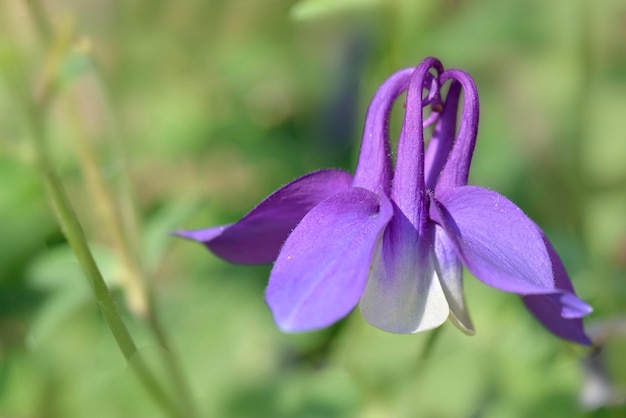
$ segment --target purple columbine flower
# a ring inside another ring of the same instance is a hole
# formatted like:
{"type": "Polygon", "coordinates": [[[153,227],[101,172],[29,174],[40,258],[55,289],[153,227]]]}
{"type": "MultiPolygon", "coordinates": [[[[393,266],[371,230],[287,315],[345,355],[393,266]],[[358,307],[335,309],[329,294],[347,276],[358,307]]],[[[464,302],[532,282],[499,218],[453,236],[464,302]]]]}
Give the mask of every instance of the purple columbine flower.
{"type": "Polygon", "coordinates": [[[553,333],[563,338],[587,345],[592,344],[584,332],[581,318],[591,312],[591,308],[576,296],[561,261],[542,231],[512,202],[495,192],[466,184],[478,128],[478,99],[475,85],[470,76],[459,70],[444,70],[439,60],[428,58],[417,67],[398,72],[381,86],[368,109],[360,157],[354,177],[340,170],[319,171],[297,179],[273,193],[237,223],[204,230],[178,232],[180,236],[202,242],[217,255],[231,262],[249,264],[275,261],[266,292],[266,299],[280,328],[286,331],[303,331],[326,327],[348,314],[358,303],[366,320],[378,328],[395,333],[413,333],[438,327],[448,318],[463,331],[473,334],[473,327],[465,306],[462,283],[462,265],[466,266],[478,279],[495,288],[521,295],[530,311],[553,333]],[[395,168],[392,172],[388,135],[389,112],[396,98],[407,88],[405,117],[399,141],[395,168]],[[438,120],[427,150],[424,154],[424,127],[438,120]],[[461,89],[464,93],[463,115],[457,135],[456,128],[457,111],[461,89]],[[444,105],[440,96],[441,87],[447,80],[451,83],[444,105]],[[430,105],[433,109],[428,119],[424,121],[423,108],[430,105]]]}

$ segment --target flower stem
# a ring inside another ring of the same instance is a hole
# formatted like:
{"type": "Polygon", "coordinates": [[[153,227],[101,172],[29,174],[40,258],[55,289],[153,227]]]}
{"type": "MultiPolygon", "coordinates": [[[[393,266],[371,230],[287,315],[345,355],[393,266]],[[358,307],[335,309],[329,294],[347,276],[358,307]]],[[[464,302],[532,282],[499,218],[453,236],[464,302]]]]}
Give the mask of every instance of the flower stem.
{"type": "Polygon", "coordinates": [[[98,306],[123,355],[138,378],[162,409],[171,417],[188,416],[180,412],[179,408],[157,380],[144,361],[121,316],[90,250],[82,228],[51,161],[46,145],[45,110],[55,90],[55,86],[52,77],[47,77],[35,100],[30,97],[29,90],[18,65],[18,58],[13,49],[3,49],[0,55],[0,68],[16,106],[21,108],[31,129],[36,161],[58,222],[69,244],[75,253],[83,271],[91,286],[98,306]]]}
{"type": "Polygon", "coordinates": [[[431,354],[436,343],[438,341],[444,327],[440,326],[440,327],[434,329],[427,333],[427,339],[423,347],[417,362],[420,363],[428,359],[431,354]]]}
{"type": "Polygon", "coordinates": [[[37,127],[35,137],[37,158],[46,189],[49,195],[58,221],[68,242],[72,248],[82,268],[92,287],[97,304],[122,353],[140,380],[153,397],[167,413],[173,417],[183,416],[179,413],[178,408],[159,384],[154,376],[149,370],[138,352],[137,348],[119,312],[88,246],[84,233],[60,180],[48,159],[42,136],[43,130],[41,126],[37,127]]]}
{"type": "MultiPolygon", "coordinates": [[[[150,286],[152,282],[146,274],[139,251],[132,251],[133,245],[139,241],[138,223],[135,217],[134,207],[127,210],[127,217],[122,216],[121,201],[115,199],[98,166],[96,152],[92,143],[86,135],[80,118],[76,116],[80,111],[76,103],[70,109],[76,132],[76,147],[89,190],[100,211],[99,222],[108,236],[111,244],[124,269],[124,289],[127,294],[128,306],[134,314],[147,322],[157,342],[163,349],[162,360],[173,384],[186,417],[191,418],[197,416],[192,394],[181,366],[174,355],[173,348],[158,316],[155,295],[150,286]]],[[[121,166],[120,174],[123,185],[122,196],[128,202],[132,201],[131,184],[128,167],[127,157],[121,145],[115,116],[110,117],[116,139],[115,154],[121,166]]],[[[93,75],[102,78],[96,68],[93,75]]],[[[114,113],[113,108],[109,113],[114,113]]]]}
{"type": "Polygon", "coordinates": [[[165,351],[161,356],[176,390],[185,413],[185,417],[192,418],[198,416],[194,401],[190,389],[179,362],[177,361],[168,338],[154,307],[154,297],[150,294],[148,297],[149,308],[148,313],[148,320],[153,333],[158,343],[165,351]]]}
{"type": "MultiPolygon", "coordinates": [[[[134,207],[127,206],[125,219],[98,167],[95,149],[85,134],[82,121],[77,116],[72,120],[76,131],[76,146],[86,180],[100,214],[99,224],[102,224],[123,267],[123,284],[130,310],[140,318],[146,319],[158,344],[164,349],[162,360],[176,391],[181,411],[162,389],[137,353],[136,347],[121,318],[90,252],[84,233],[65,193],[61,182],[54,170],[46,149],[44,111],[55,89],[56,74],[59,60],[67,50],[73,32],[66,24],[65,30],[60,33],[52,44],[54,52],[49,60],[42,90],[36,102],[23,101],[31,123],[34,128],[39,164],[61,226],[93,287],[97,302],[122,352],[147,388],[169,413],[177,417],[182,410],[182,416],[192,418],[197,416],[192,394],[181,367],[173,353],[172,347],[157,314],[155,298],[142,268],[141,258],[137,251],[132,251],[133,245],[138,243],[138,230],[134,207]]],[[[119,145],[119,130],[115,118],[111,115],[110,120],[116,140],[118,158],[122,163],[123,191],[128,204],[132,199],[126,155],[119,145]]],[[[46,41],[52,36],[52,30],[38,0],[28,3],[41,40],[46,41]]],[[[93,74],[102,80],[102,76],[95,62],[93,74]]],[[[76,111],[69,111],[70,115],[77,115],[76,111]]],[[[22,99],[27,95],[15,94],[22,99]]]]}

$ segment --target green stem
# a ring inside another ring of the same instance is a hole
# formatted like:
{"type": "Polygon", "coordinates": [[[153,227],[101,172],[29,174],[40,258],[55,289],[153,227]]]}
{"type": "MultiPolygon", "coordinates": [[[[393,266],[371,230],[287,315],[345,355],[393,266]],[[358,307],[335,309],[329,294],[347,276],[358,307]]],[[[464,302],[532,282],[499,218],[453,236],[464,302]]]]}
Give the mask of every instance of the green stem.
{"type": "Polygon", "coordinates": [[[181,367],[175,356],[170,343],[154,307],[154,299],[152,295],[148,295],[148,320],[153,333],[158,343],[165,351],[162,355],[163,360],[183,407],[186,417],[190,418],[198,416],[193,399],[190,388],[184,375],[181,367]]]}
{"type": "Polygon", "coordinates": [[[431,331],[427,334],[427,339],[424,345],[420,355],[418,359],[418,363],[422,363],[423,361],[427,360],[432,352],[435,345],[441,335],[443,329],[443,325],[431,331]]]}
{"type": "MultiPolygon", "coordinates": [[[[80,125],[80,120],[74,119],[77,132],[77,148],[85,176],[91,193],[101,212],[100,223],[104,225],[113,247],[125,270],[125,288],[131,310],[141,318],[145,319],[159,345],[163,348],[162,359],[169,377],[173,383],[186,417],[192,418],[197,416],[192,394],[182,369],[174,354],[172,345],[158,317],[155,296],[151,288],[137,251],[132,251],[132,242],[138,241],[138,224],[134,215],[135,211],[131,208],[127,218],[123,219],[120,209],[111,192],[97,165],[96,151],[80,125]]],[[[115,150],[122,167],[121,172],[123,187],[122,194],[130,202],[132,198],[128,169],[127,157],[119,141],[119,130],[115,129],[116,145],[115,150]]],[[[112,115],[110,125],[118,126],[112,115]]],[[[77,114],[77,108],[73,108],[71,114],[77,114]]],[[[95,74],[101,76],[96,69],[95,74]]]]}
{"type": "MultiPolygon", "coordinates": [[[[83,231],[59,178],[48,159],[42,136],[36,134],[37,155],[45,186],[50,197],[59,223],[82,268],[92,287],[98,306],[118,345],[124,356],[137,376],[154,398],[169,415],[176,417],[182,416],[174,403],[158,383],[138,353],[137,348],[118,310],[89,248],[83,231]]],[[[37,129],[41,135],[43,129],[37,129]]]]}
{"type": "MultiPolygon", "coordinates": [[[[130,303],[131,310],[143,317],[147,316],[148,322],[158,343],[165,351],[162,356],[167,371],[177,393],[184,416],[191,418],[197,415],[192,395],[181,367],[173,354],[172,347],[156,313],[155,299],[142,272],[139,255],[132,251],[129,241],[138,242],[137,226],[134,209],[130,211],[130,218],[126,224],[131,233],[124,235],[122,216],[97,166],[95,152],[88,139],[78,134],[77,145],[86,178],[97,202],[103,213],[102,220],[110,234],[111,240],[126,271],[125,278],[125,287],[130,303]]],[[[82,229],[68,199],[48,157],[45,142],[45,125],[42,115],[31,101],[26,100],[24,104],[36,132],[35,137],[37,144],[38,158],[45,182],[60,223],[86,274],[90,279],[100,309],[126,359],[130,362],[141,380],[160,403],[174,416],[178,415],[177,409],[150,373],[142,359],[138,356],[136,347],[121,318],[91,254],[82,229]]],[[[40,36],[44,41],[49,39],[52,31],[38,0],[34,0],[28,3],[40,36]]],[[[53,75],[57,65],[53,62],[39,101],[40,108],[44,108],[53,92],[55,79],[53,75]]],[[[124,167],[124,190],[127,197],[131,196],[126,156],[121,149],[117,150],[124,167]]],[[[63,51],[67,49],[62,41],[56,50],[63,51]]],[[[61,40],[70,41],[68,32],[61,40]]],[[[62,57],[62,53],[53,54],[53,58],[62,57]]],[[[102,79],[100,72],[96,69],[96,74],[102,79]]],[[[17,97],[26,97],[17,93],[17,97]]]]}
{"type": "Polygon", "coordinates": [[[54,212],[66,238],[75,253],[80,265],[94,292],[97,304],[123,355],[139,379],[160,406],[172,417],[180,417],[185,416],[171,399],[168,393],[164,391],[139,354],[136,346],[119,312],[93,257],[81,226],[50,159],[46,147],[46,135],[43,111],[52,94],[53,84],[46,85],[37,102],[28,98],[26,85],[20,72],[15,67],[15,55],[7,54],[2,61],[7,82],[17,106],[21,105],[32,129],[32,136],[38,165],[46,190],[50,197],[54,212]]]}

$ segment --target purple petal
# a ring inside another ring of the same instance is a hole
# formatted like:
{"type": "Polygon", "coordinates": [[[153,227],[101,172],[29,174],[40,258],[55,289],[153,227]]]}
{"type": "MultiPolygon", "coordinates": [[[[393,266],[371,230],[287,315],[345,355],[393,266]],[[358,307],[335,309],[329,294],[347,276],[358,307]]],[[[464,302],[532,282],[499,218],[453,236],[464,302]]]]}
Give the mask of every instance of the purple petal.
{"type": "Polygon", "coordinates": [[[351,187],[352,175],[340,170],[322,170],[308,174],[293,181],[274,192],[236,223],[207,229],[176,232],[176,235],[204,243],[216,255],[232,263],[245,264],[259,264],[270,263],[276,260],[281,247],[291,232],[308,212],[325,199],[351,187]]]}
{"type": "MultiPolygon", "coordinates": [[[[584,345],[592,345],[591,341],[584,331],[583,326],[583,321],[578,317],[563,317],[563,303],[562,299],[565,294],[549,294],[547,295],[533,295],[523,296],[523,300],[526,306],[533,315],[550,331],[554,334],[562,338],[584,345]]],[[[564,296],[572,297],[571,293],[564,296]]]]}
{"type": "Polygon", "coordinates": [[[363,316],[371,324],[388,332],[401,333],[413,333],[427,330],[440,326],[449,317],[449,308],[446,298],[434,269],[431,252],[434,238],[433,227],[427,228],[424,235],[420,236],[415,228],[399,209],[394,207],[394,216],[384,235],[381,248],[376,253],[365,291],[361,299],[360,308],[363,316]]]}
{"type": "Polygon", "coordinates": [[[592,311],[591,307],[576,297],[572,286],[562,262],[550,242],[543,236],[544,242],[548,250],[552,263],[556,286],[565,293],[557,294],[524,296],[523,300],[527,307],[542,324],[549,330],[560,337],[585,345],[592,345],[591,341],[584,331],[581,318],[592,311]]]}
{"type": "Polygon", "coordinates": [[[591,312],[589,306],[575,296],[572,286],[561,262],[554,250],[541,231],[520,209],[507,199],[495,192],[473,186],[462,186],[442,193],[432,200],[430,215],[434,221],[442,225],[453,242],[459,255],[470,271],[480,280],[497,289],[522,295],[528,307],[546,327],[559,336],[585,344],[588,343],[579,318],[591,312]]]}
{"type": "Polygon", "coordinates": [[[200,242],[207,242],[212,240],[222,234],[225,230],[234,225],[235,224],[227,224],[219,226],[210,228],[195,230],[183,231],[179,231],[175,232],[175,235],[185,238],[200,242]]]}
{"type": "Polygon", "coordinates": [[[470,271],[479,279],[489,285],[498,289],[523,295],[552,293],[556,290],[551,261],[540,230],[522,211],[505,197],[495,192],[474,186],[462,186],[439,193],[432,201],[430,214],[433,220],[442,226],[456,245],[459,255],[470,271]]]}
{"type": "Polygon", "coordinates": [[[348,314],[357,303],[363,291],[374,251],[380,241],[382,232],[394,213],[386,196],[380,197],[365,189],[356,187],[326,199],[307,214],[286,241],[272,271],[266,293],[266,299],[280,328],[286,331],[300,331],[316,329],[328,326],[348,314]]]}
{"type": "Polygon", "coordinates": [[[463,289],[463,269],[462,264],[457,254],[454,244],[446,234],[444,230],[438,226],[435,227],[435,248],[434,266],[450,309],[450,318],[453,324],[468,335],[474,335],[474,327],[467,311],[463,289]]]}

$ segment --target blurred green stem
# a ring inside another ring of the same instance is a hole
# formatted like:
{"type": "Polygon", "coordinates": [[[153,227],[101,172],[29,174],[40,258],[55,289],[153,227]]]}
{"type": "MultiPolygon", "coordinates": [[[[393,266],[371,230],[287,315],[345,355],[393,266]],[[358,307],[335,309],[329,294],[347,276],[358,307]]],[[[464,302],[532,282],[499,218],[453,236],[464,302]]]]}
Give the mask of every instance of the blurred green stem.
{"type": "MultiPolygon", "coordinates": [[[[138,317],[146,319],[158,344],[164,349],[163,362],[176,391],[186,417],[193,417],[197,416],[192,394],[180,364],[176,359],[172,346],[158,316],[155,296],[142,267],[139,251],[132,251],[131,242],[138,241],[138,224],[134,216],[134,210],[130,210],[125,220],[121,213],[119,203],[114,198],[108,185],[102,175],[97,162],[96,151],[90,139],[86,134],[80,118],[75,116],[80,112],[78,106],[73,106],[68,113],[74,117],[73,123],[76,131],[76,146],[83,172],[87,181],[88,190],[100,212],[99,224],[103,225],[102,230],[108,235],[112,246],[124,269],[124,289],[127,293],[128,303],[131,309],[138,317]]],[[[127,159],[119,145],[116,149],[118,159],[122,165],[121,174],[125,194],[131,194],[130,180],[128,178],[127,159]]],[[[132,201],[131,196],[127,196],[127,201],[132,201]]]]}
{"type": "MultiPolygon", "coordinates": [[[[126,211],[127,216],[124,220],[121,211],[100,171],[94,147],[82,128],[82,121],[77,116],[73,121],[77,131],[76,146],[89,191],[100,212],[100,223],[109,237],[112,246],[124,269],[123,276],[124,289],[130,309],[138,316],[146,319],[158,343],[164,350],[162,359],[169,377],[178,396],[183,416],[192,418],[197,415],[190,389],[180,365],[173,353],[173,349],[157,315],[155,297],[143,273],[138,252],[133,252],[131,242],[138,245],[138,228],[134,208],[126,211]]],[[[49,160],[45,145],[45,129],[42,115],[35,106],[30,106],[32,123],[36,128],[40,165],[61,224],[65,231],[72,230],[71,236],[66,232],[68,239],[87,274],[92,280],[98,303],[124,355],[138,370],[138,374],[159,400],[168,403],[167,409],[176,414],[177,409],[171,401],[163,396],[164,392],[148,372],[141,358],[135,355],[137,350],[112,301],[107,288],[88,248],[84,234],[49,160]]],[[[59,61],[67,52],[72,33],[71,26],[66,25],[53,40],[51,59],[48,63],[40,104],[44,110],[54,88],[59,61]]],[[[45,42],[49,39],[52,31],[39,1],[33,0],[29,5],[41,39],[45,42]]],[[[132,201],[132,196],[126,155],[119,145],[116,150],[122,165],[123,189],[127,202],[132,201]]],[[[73,116],[78,113],[76,108],[68,113],[73,116]]],[[[99,77],[97,66],[94,74],[99,77]]]]}
{"type": "Polygon", "coordinates": [[[436,343],[438,341],[443,329],[443,326],[439,326],[439,327],[432,330],[427,334],[427,339],[425,343],[418,359],[418,366],[424,361],[428,359],[433,350],[436,343]]]}
{"type": "Polygon", "coordinates": [[[154,376],[148,369],[142,358],[138,353],[137,348],[120,314],[90,251],[84,233],[70,202],[48,156],[45,140],[45,131],[43,118],[33,103],[27,104],[33,130],[37,162],[43,178],[44,184],[49,195],[58,221],[83,270],[91,285],[99,308],[117,343],[124,356],[138,377],[155,399],[167,413],[173,417],[183,416],[167,394],[158,383],[154,376]]]}
{"type": "MultiPolygon", "coordinates": [[[[36,161],[58,222],[69,244],[73,250],[92,288],[97,304],[123,355],[131,368],[156,402],[170,417],[194,417],[195,413],[189,402],[183,379],[172,356],[164,356],[167,369],[177,390],[181,392],[182,408],[176,403],[158,381],[141,356],[121,316],[89,248],[85,235],[52,162],[47,146],[46,111],[57,87],[56,73],[60,62],[67,52],[71,37],[71,30],[65,25],[51,44],[47,62],[43,69],[42,79],[34,98],[19,66],[20,59],[13,49],[1,49],[0,69],[2,69],[15,103],[22,107],[31,128],[36,161]]],[[[165,349],[170,350],[164,335],[154,313],[150,320],[158,340],[165,349]]]]}
{"type": "Polygon", "coordinates": [[[85,135],[81,119],[78,115],[79,111],[77,104],[67,110],[72,120],[72,124],[75,128],[75,143],[82,171],[84,175],[88,192],[94,203],[94,210],[101,230],[109,240],[123,268],[121,275],[123,287],[128,306],[135,315],[141,317],[146,317],[148,309],[143,280],[135,258],[131,252],[122,227],[121,217],[118,206],[114,203],[111,191],[100,172],[94,147],[93,141],[85,135]]]}

